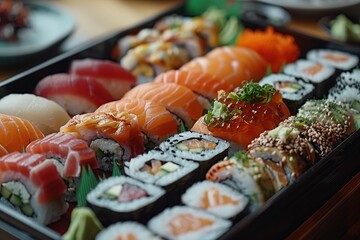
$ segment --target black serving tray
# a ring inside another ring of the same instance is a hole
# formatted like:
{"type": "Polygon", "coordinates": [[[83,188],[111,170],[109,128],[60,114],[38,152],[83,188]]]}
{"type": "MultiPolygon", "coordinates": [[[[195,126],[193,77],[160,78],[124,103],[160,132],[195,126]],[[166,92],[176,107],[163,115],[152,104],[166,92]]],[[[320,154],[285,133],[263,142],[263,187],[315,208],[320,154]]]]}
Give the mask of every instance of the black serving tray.
{"type": "MultiPolygon", "coordinates": [[[[360,131],[357,131],[346,139],[330,153],[313,166],[296,181],[276,194],[260,208],[233,225],[231,229],[219,239],[281,239],[285,238],[310,216],[332,196],[344,186],[360,169],[360,161],[353,158],[360,155],[360,131]]],[[[157,16],[82,46],[53,58],[39,65],[0,83],[0,98],[11,93],[31,93],[38,82],[47,75],[56,73],[67,72],[72,60],[86,58],[111,59],[111,51],[116,44],[117,40],[129,34],[133,34],[146,27],[152,27],[156,20],[173,13],[184,14],[184,6],[181,4],[176,7],[157,16]]],[[[37,224],[20,214],[0,204],[0,239],[61,239],[60,234],[49,228],[37,224]]],[[[359,48],[318,39],[293,31],[284,27],[276,27],[277,31],[293,35],[304,56],[309,49],[316,48],[322,48],[337,49],[350,52],[359,56],[360,52],[359,48]]],[[[264,22],[256,22],[243,19],[244,26],[252,28],[265,28],[264,22]]]]}

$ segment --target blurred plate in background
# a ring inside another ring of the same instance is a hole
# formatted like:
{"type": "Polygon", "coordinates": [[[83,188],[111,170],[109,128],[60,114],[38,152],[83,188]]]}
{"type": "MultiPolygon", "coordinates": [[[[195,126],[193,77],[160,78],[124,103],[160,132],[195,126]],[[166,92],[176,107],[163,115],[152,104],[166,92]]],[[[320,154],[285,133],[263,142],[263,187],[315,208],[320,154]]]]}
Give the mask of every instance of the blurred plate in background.
{"type": "Polygon", "coordinates": [[[40,59],[56,49],[72,32],[75,27],[75,23],[72,17],[66,11],[59,9],[47,4],[27,2],[24,5],[29,8],[29,27],[19,31],[18,40],[17,42],[10,42],[0,41],[0,66],[22,65],[28,62],[28,61],[33,62],[40,59]]]}

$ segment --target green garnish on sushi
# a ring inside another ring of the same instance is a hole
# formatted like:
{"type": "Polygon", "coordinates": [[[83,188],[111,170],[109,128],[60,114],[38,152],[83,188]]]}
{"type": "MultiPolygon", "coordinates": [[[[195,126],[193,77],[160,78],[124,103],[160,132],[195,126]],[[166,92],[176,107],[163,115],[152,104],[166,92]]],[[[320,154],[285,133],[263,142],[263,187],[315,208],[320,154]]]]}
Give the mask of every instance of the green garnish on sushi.
{"type": "Polygon", "coordinates": [[[230,121],[231,118],[236,114],[240,114],[243,112],[240,110],[234,110],[230,111],[227,105],[218,101],[214,101],[210,107],[207,114],[205,116],[204,121],[206,125],[209,125],[213,123],[214,122],[216,122],[216,125],[226,122],[230,121]]]}
{"type": "Polygon", "coordinates": [[[242,101],[248,104],[257,103],[257,102],[266,103],[270,102],[272,98],[276,91],[274,87],[269,84],[264,84],[262,87],[259,83],[253,82],[249,82],[241,88],[236,92],[233,92],[229,93],[228,98],[230,98],[237,101],[242,101]]]}

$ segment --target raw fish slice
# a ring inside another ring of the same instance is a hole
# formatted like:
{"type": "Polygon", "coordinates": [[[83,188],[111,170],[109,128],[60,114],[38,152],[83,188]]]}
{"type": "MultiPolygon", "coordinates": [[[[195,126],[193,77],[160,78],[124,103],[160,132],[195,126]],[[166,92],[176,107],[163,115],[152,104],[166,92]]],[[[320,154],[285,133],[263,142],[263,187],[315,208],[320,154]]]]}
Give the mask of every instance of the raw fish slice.
{"type": "Polygon", "coordinates": [[[192,60],[186,64],[182,66],[180,70],[184,70],[193,71],[204,72],[213,75],[219,79],[221,79],[221,82],[224,83],[231,84],[236,87],[241,87],[247,82],[251,81],[252,79],[250,71],[248,70],[246,66],[238,61],[230,61],[232,62],[223,61],[220,57],[220,59],[201,57],[192,60]]]}
{"type": "Polygon", "coordinates": [[[183,86],[172,83],[148,83],[139,85],[128,92],[124,97],[130,99],[142,99],[160,103],[166,107],[169,111],[177,115],[184,121],[186,126],[190,128],[197,119],[201,116],[203,112],[203,108],[197,99],[195,94],[189,89],[183,86]]]}
{"type": "Polygon", "coordinates": [[[34,190],[34,196],[40,204],[45,204],[54,199],[64,194],[66,190],[66,186],[58,173],[55,166],[52,162],[47,160],[44,156],[39,154],[23,153],[14,152],[0,158],[0,168],[2,171],[0,175],[0,182],[2,183],[10,181],[16,181],[21,179],[25,179],[27,180],[23,183],[33,187],[28,189],[29,191],[34,190]]]}
{"type": "Polygon", "coordinates": [[[259,81],[265,76],[269,63],[262,57],[258,53],[251,49],[241,47],[231,46],[216,48],[208,53],[206,56],[207,58],[216,59],[220,59],[223,61],[231,62],[232,61],[238,61],[245,65],[247,69],[249,69],[251,77],[251,80],[255,81],[259,81]]]}
{"type": "Polygon", "coordinates": [[[95,78],[94,79],[110,92],[111,95],[114,100],[119,99],[134,85],[136,84],[136,79],[134,75],[130,72],[121,67],[119,64],[110,61],[94,59],[88,59],[78,60],[74,60],[71,64],[70,73],[78,76],[95,78]]]}
{"type": "Polygon", "coordinates": [[[72,75],[68,74],[55,74],[42,79],[37,85],[34,91],[35,94],[52,100],[56,102],[64,108],[70,115],[74,115],[87,112],[94,112],[100,105],[114,100],[109,92],[103,87],[104,86],[92,78],[72,75]]]}
{"type": "Polygon", "coordinates": [[[178,132],[178,124],[175,118],[165,107],[158,103],[153,102],[139,99],[122,99],[117,101],[111,102],[103,105],[96,110],[96,112],[115,112],[119,113],[124,112],[128,112],[136,115],[138,119],[138,122],[143,131],[149,137],[156,141],[160,141],[178,132]]]}
{"type": "Polygon", "coordinates": [[[46,135],[54,132],[58,132],[61,126],[65,124],[70,118],[66,111],[59,105],[55,102],[42,97],[36,96],[32,94],[11,94],[6,96],[0,100],[0,111],[1,113],[19,117],[30,121],[33,125],[37,127],[46,135]]]}
{"type": "Polygon", "coordinates": [[[60,161],[64,166],[62,176],[67,177],[80,177],[81,168],[89,166],[94,169],[99,167],[96,159],[94,151],[88,147],[87,143],[83,140],[77,138],[71,134],[55,133],[50,135],[49,135],[42,139],[35,141],[31,143],[26,147],[26,151],[30,153],[36,153],[44,155],[48,158],[52,158],[61,159],[60,161]]]}
{"type": "Polygon", "coordinates": [[[0,141],[1,149],[5,149],[8,153],[17,151],[19,152],[23,151],[28,144],[33,141],[40,138],[44,137],[43,133],[36,127],[29,122],[28,120],[16,117],[3,114],[0,114],[0,141]]]}
{"type": "Polygon", "coordinates": [[[195,71],[179,70],[173,70],[162,74],[155,78],[154,82],[165,82],[169,83],[171,82],[179,84],[187,87],[196,93],[209,99],[213,99],[217,97],[218,91],[221,90],[230,91],[234,89],[234,87],[231,83],[223,82],[218,78],[212,75],[208,74],[204,72],[195,71]]]}

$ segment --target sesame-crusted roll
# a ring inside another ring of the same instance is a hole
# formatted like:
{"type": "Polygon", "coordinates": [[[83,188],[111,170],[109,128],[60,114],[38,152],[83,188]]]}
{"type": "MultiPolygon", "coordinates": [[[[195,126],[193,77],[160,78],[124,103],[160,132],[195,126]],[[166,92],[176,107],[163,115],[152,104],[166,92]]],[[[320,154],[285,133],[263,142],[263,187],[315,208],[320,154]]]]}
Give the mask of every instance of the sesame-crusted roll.
{"type": "MultiPolygon", "coordinates": [[[[267,166],[275,172],[280,172],[276,168],[280,166],[285,172],[288,182],[284,181],[281,181],[281,185],[292,182],[302,174],[303,174],[310,165],[315,162],[316,157],[314,148],[305,138],[300,135],[300,131],[295,128],[279,125],[278,127],[270,131],[265,131],[248,146],[250,156],[261,159],[267,166]]],[[[278,174],[279,177],[282,176],[278,174]]]]}

